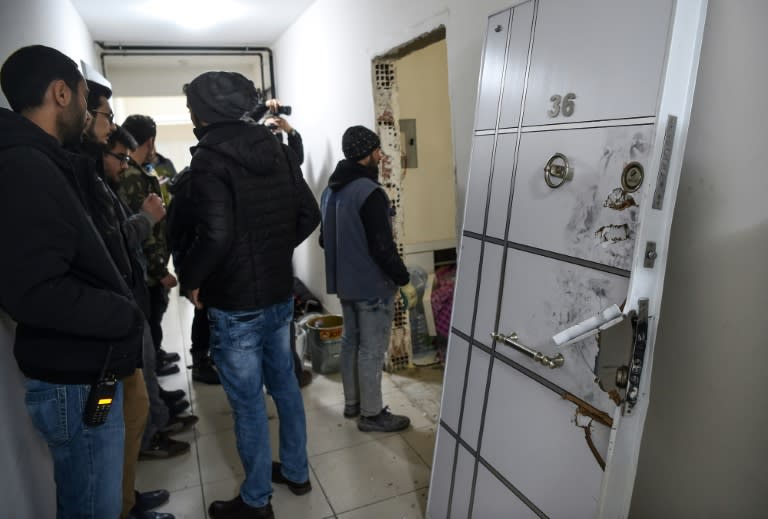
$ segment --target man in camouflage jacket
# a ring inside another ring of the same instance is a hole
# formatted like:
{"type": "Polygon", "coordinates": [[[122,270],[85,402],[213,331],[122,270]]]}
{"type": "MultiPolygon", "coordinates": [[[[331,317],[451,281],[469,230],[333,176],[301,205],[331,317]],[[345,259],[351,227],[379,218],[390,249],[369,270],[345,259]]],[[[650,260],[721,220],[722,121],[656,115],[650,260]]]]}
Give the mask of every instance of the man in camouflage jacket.
{"type": "MultiPolygon", "coordinates": [[[[162,350],[162,331],[161,322],[168,305],[168,293],[177,283],[175,276],[169,272],[167,267],[170,254],[166,239],[166,224],[164,220],[155,225],[150,236],[144,243],[143,248],[147,263],[147,283],[150,295],[150,326],[157,355],[157,372],[161,375],[171,374],[179,371],[178,367],[169,363],[171,356],[162,350]]],[[[152,159],[155,153],[156,125],[150,117],[142,115],[131,115],[124,121],[123,126],[136,140],[139,146],[131,155],[130,167],[126,170],[120,183],[118,194],[122,201],[134,212],[138,212],[147,196],[152,193],[162,197],[159,180],[154,171],[145,167],[152,159]]]]}

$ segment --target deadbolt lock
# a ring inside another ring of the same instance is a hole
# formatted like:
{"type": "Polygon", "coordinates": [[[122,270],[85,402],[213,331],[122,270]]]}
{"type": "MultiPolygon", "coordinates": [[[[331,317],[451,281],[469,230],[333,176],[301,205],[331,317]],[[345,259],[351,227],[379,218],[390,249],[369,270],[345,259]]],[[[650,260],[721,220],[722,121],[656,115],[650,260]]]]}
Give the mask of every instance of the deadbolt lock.
{"type": "Polygon", "coordinates": [[[644,170],[642,165],[637,162],[631,162],[624,167],[621,179],[621,184],[624,191],[629,192],[636,192],[642,184],[644,177],[644,170]]]}
{"type": "Polygon", "coordinates": [[[628,383],[629,377],[629,370],[627,366],[622,366],[616,369],[616,377],[615,382],[617,387],[624,389],[626,388],[628,383]]]}
{"type": "Polygon", "coordinates": [[[546,184],[551,188],[556,189],[563,185],[566,181],[571,179],[573,175],[573,171],[566,156],[561,153],[555,153],[547,162],[544,168],[544,176],[546,184]]]}

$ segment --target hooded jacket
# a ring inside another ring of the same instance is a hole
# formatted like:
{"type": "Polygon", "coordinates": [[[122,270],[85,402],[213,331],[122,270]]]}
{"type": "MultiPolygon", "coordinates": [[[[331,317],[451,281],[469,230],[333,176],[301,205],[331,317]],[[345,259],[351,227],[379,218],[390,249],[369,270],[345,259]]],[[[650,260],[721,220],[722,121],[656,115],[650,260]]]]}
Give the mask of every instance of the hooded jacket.
{"type": "Polygon", "coordinates": [[[0,230],[7,245],[0,254],[0,305],[17,323],[14,352],[19,367],[25,376],[53,383],[84,384],[95,382],[109,356],[107,371],[120,378],[133,373],[141,353],[143,317],[111,259],[87,212],[75,168],[78,158],[62,149],[59,142],[25,117],[0,108],[0,230]]]}
{"type": "Polygon", "coordinates": [[[329,293],[337,293],[340,298],[353,300],[387,296],[391,296],[395,286],[403,286],[409,282],[410,277],[394,242],[391,223],[392,211],[389,199],[377,180],[378,170],[367,168],[355,161],[346,159],[339,162],[329,180],[328,187],[323,194],[323,224],[320,237],[320,245],[325,248],[327,289],[329,293]]]}
{"type": "Polygon", "coordinates": [[[278,142],[265,126],[239,122],[219,123],[196,130],[200,142],[194,149],[189,173],[195,209],[196,236],[181,265],[180,280],[183,291],[200,288],[199,298],[205,306],[226,310],[255,310],[286,301],[292,297],[293,278],[292,257],[294,248],[307,238],[320,222],[319,207],[304,179],[293,151],[278,142]]]}

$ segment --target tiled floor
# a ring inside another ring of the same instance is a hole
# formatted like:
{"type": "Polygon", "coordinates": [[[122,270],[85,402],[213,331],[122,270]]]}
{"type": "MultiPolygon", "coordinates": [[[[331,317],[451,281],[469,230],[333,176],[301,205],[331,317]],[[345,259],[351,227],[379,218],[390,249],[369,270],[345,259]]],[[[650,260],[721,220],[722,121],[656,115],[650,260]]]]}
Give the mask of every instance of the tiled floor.
{"type": "MultiPolygon", "coordinates": [[[[272,502],[278,519],[362,519],[423,518],[425,513],[443,371],[432,367],[422,367],[383,376],[384,401],[395,413],[409,415],[413,425],[401,434],[363,433],[357,430],[355,420],[342,418],[343,398],[339,375],[315,375],[314,382],[302,390],[307,416],[308,450],[313,491],[304,496],[295,496],[282,486],[275,484],[272,502]]],[[[188,353],[192,306],[174,292],[164,322],[164,349],[182,354],[181,373],[160,379],[166,389],[184,388],[190,398],[192,412],[201,419],[194,430],[175,437],[192,443],[191,452],[174,459],[143,461],[139,464],[137,487],[141,490],[165,488],[172,492],[170,502],[158,510],[174,513],[177,519],[205,519],[208,504],[215,500],[230,499],[237,494],[244,473],[236,451],[231,410],[221,387],[191,382],[191,371],[182,367],[192,363],[188,353]]],[[[268,399],[273,454],[277,452],[277,416],[272,401],[268,399]]]]}

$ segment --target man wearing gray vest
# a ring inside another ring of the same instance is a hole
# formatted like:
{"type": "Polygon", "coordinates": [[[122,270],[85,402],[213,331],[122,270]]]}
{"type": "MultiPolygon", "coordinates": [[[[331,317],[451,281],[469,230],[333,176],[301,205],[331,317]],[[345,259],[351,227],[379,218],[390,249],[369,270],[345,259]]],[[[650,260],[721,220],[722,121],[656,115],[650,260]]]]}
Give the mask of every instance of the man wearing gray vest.
{"type": "Polygon", "coordinates": [[[341,358],[341,369],[345,401],[344,416],[350,419],[359,415],[358,430],[388,432],[403,430],[411,424],[409,417],[391,414],[383,405],[381,389],[381,373],[390,337],[394,308],[394,298],[399,285],[405,301],[415,303],[415,291],[409,281],[409,274],[399,255],[393,239],[391,222],[392,208],[388,197],[378,182],[378,165],[382,157],[379,138],[374,132],[362,126],[353,126],[346,130],[341,141],[345,159],[338,163],[321,198],[322,226],[320,242],[325,252],[327,292],[338,296],[341,301],[344,321],[341,358]]]}

